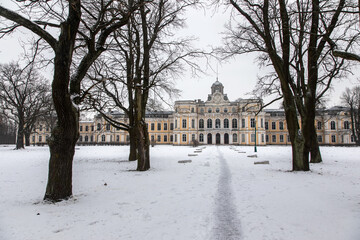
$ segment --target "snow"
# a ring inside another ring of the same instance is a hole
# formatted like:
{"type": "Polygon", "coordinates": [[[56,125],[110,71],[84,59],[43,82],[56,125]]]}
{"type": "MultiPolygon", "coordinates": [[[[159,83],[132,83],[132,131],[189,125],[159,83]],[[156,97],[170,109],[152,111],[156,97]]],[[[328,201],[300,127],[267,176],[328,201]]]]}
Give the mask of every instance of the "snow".
{"type": "Polygon", "coordinates": [[[196,156],[187,156],[195,151],[193,147],[157,146],[151,148],[151,170],[144,172],[136,172],[136,162],[127,162],[128,146],[87,146],[77,147],[74,161],[73,178],[73,199],[51,205],[42,201],[46,186],[49,154],[47,147],[29,147],[24,150],[13,150],[14,146],[0,146],[0,240],[85,239],[93,240],[110,239],[193,239],[296,240],[321,239],[332,240],[360,240],[360,147],[321,147],[324,163],[311,165],[312,172],[291,172],[291,148],[276,146],[258,147],[257,158],[247,157],[254,154],[253,147],[235,146],[207,146],[196,156]],[[269,165],[254,165],[254,161],[270,161],[269,165]],[[179,160],[192,160],[192,163],[178,163],[179,160]]]}

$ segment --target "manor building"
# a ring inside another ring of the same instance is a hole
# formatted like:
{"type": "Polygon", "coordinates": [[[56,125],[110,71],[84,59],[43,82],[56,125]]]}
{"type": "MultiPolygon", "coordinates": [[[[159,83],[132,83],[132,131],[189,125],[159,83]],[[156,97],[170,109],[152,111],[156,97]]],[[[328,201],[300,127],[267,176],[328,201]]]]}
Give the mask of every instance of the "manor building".
{"type": "MultiPolygon", "coordinates": [[[[239,99],[235,101],[230,101],[224,91],[224,85],[217,80],[211,87],[211,91],[206,101],[200,99],[194,100],[184,100],[176,101],[174,107],[175,111],[163,111],[147,112],[146,117],[150,141],[160,144],[189,145],[195,140],[202,144],[221,144],[252,145],[256,144],[261,146],[268,145],[290,145],[284,111],[280,109],[275,110],[267,109],[260,111],[262,100],[258,99],[239,99]]],[[[348,109],[341,107],[318,110],[315,123],[319,144],[337,145],[344,144],[354,144],[352,137],[350,119],[348,109]]],[[[80,121],[80,131],[79,144],[129,144],[129,136],[127,132],[116,128],[108,123],[99,115],[87,121],[80,121]]],[[[31,144],[45,144],[47,139],[50,135],[49,129],[40,122],[30,138],[31,144]]],[[[118,112],[108,112],[112,117],[125,123],[129,122],[126,115],[118,112]]]]}

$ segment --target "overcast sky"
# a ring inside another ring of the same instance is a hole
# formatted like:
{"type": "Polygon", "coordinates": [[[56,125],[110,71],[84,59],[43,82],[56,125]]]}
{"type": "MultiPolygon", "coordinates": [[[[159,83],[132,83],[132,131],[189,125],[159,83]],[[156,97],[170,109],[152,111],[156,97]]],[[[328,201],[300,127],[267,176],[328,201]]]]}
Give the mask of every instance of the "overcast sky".
{"type": "MultiPolygon", "coordinates": [[[[212,69],[206,68],[205,64],[202,64],[206,73],[197,77],[192,77],[190,73],[184,75],[176,81],[176,87],[182,90],[180,100],[190,100],[199,99],[206,100],[209,93],[212,83],[216,81],[217,76],[216,69],[218,69],[218,75],[219,81],[223,83],[224,87],[224,91],[232,102],[238,98],[249,98],[252,96],[247,94],[255,87],[257,76],[262,75],[264,71],[261,72],[254,60],[256,56],[253,54],[247,54],[232,59],[227,63],[218,64],[213,62],[212,69]]],[[[196,9],[198,10],[188,10],[187,15],[187,25],[183,32],[189,35],[197,37],[199,40],[195,43],[197,47],[201,47],[209,50],[213,46],[218,46],[222,44],[221,34],[224,30],[224,26],[229,18],[229,13],[222,10],[215,12],[211,10],[196,9]]],[[[22,51],[18,37],[23,38],[32,36],[26,31],[20,31],[22,32],[0,40],[0,63],[6,63],[13,60],[17,60],[22,51]]],[[[329,98],[328,107],[340,104],[340,95],[345,89],[359,83],[356,76],[352,76],[347,79],[335,82],[329,98]]],[[[0,0],[0,4],[6,6],[8,0],[0,0]]],[[[277,108],[279,104],[270,106],[273,108],[277,108]]],[[[46,77],[51,77],[49,72],[46,77]]],[[[265,102],[269,100],[265,98],[265,102]]]]}

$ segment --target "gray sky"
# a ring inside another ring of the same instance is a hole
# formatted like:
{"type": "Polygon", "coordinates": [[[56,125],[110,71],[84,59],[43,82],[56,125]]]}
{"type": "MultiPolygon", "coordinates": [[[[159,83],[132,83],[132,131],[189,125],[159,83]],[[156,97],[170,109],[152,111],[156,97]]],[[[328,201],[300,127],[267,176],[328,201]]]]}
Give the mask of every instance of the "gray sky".
{"type": "MultiPolygon", "coordinates": [[[[218,80],[224,84],[224,92],[228,94],[229,99],[232,101],[238,98],[249,98],[252,96],[247,94],[255,87],[257,76],[262,74],[265,70],[260,70],[254,60],[255,54],[247,54],[231,59],[226,63],[219,64],[212,62],[212,69],[208,68],[203,60],[200,65],[204,67],[205,74],[203,74],[198,77],[192,77],[190,73],[184,74],[181,78],[176,80],[176,87],[182,91],[180,99],[187,100],[199,99],[206,100],[209,93],[212,83],[216,81],[216,69],[218,69],[218,80]]],[[[214,10],[188,10],[187,15],[187,26],[182,33],[196,37],[200,39],[194,43],[199,48],[211,49],[211,46],[218,46],[222,44],[221,34],[224,30],[224,26],[229,18],[229,14],[221,10],[214,13],[214,10]]],[[[13,60],[17,60],[22,52],[19,39],[29,38],[32,36],[25,30],[22,31],[0,40],[0,63],[6,63],[13,60]]],[[[340,95],[345,89],[359,83],[356,76],[350,76],[349,79],[345,79],[341,81],[336,81],[333,85],[333,90],[330,92],[328,105],[329,107],[340,104],[340,95]]],[[[7,6],[7,0],[0,0],[1,5],[7,6]]],[[[51,71],[44,76],[51,78],[51,71]]],[[[280,105],[276,104],[269,107],[276,108],[280,105]]],[[[265,103],[270,99],[265,99],[265,103]]]]}

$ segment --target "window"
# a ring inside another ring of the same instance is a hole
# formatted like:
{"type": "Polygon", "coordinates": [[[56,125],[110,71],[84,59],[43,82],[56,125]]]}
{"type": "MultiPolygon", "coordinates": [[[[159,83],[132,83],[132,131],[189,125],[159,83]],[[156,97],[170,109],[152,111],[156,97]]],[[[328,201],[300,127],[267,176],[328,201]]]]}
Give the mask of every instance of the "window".
{"type": "Polygon", "coordinates": [[[161,123],[157,123],[157,130],[160,131],[161,131],[161,123]]]}
{"type": "Polygon", "coordinates": [[[318,142],[321,143],[322,141],[322,137],[323,136],[319,135],[317,137],[318,142]]]}
{"type": "Polygon", "coordinates": [[[224,119],[224,128],[229,128],[229,120],[228,119],[224,119]]]}
{"type": "Polygon", "coordinates": [[[336,128],[335,121],[331,121],[330,126],[331,124],[331,130],[335,130],[336,128]]]}
{"type": "Polygon", "coordinates": [[[234,106],[232,109],[233,114],[234,113],[236,113],[236,108],[234,106]]]}
{"type": "Polygon", "coordinates": [[[354,142],[355,140],[354,135],[351,135],[351,142],[354,142]]]}
{"type": "Polygon", "coordinates": [[[192,134],[192,141],[196,140],[195,139],[195,134],[192,134]]]}
{"type": "Polygon", "coordinates": [[[170,123],[170,130],[173,130],[174,128],[174,124],[172,123],[170,123]]]}
{"type": "Polygon", "coordinates": [[[320,130],[322,129],[322,122],[318,121],[317,124],[317,129],[320,130]]]}
{"type": "Polygon", "coordinates": [[[227,113],[228,111],[228,109],[226,108],[224,108],[224,113],[227,113]]]}
{"type": "Polygon", "coordinates": [[[39,131],[42,131],[43,129],[42,125],[39,125],[39,131]]]}
{"type": "Polygon", "coordinates": [[[265,130],[268,130],[268,124],[269,126],[268,122],[265,122],[265,130]]]}
{"type": "Polygon", "coordinates": [[[213,120],[209,119],[207,121],[207,128],[212,128],[212,121],[213,120]]]}
{"type": "Polygon", "coordinates": [[[269,135],[266,135],[266,142],[269,142],[269,135]]]}
{"type": "Polygon", "coordinates": [[[287,141],[290,142],[291,142],[290,135],[287,135],[287,141]]]}
{"type": "Polygon", "coordinates": [[[155,124],[153,123],[151,123],[151,131],[154,131],[155,129],[155,124]]]}
{"type": "Polygon", "coordinates": [[[92,143],[94,138],[92,134],[90,137],[90,140],[92,143]]]}
{"type": "Polygon", "coordinates": [[[272,142],[275,143],[276,141],[276,135],[272,135],[272,142]]]}
{"type": "Polygon", "coordinates": [[[263,118],[261,118],[261,128],[265,127],[264,126],[263,122],[263,118]]]}
{"type": "Polygon", "coordinates": [[[91,126],[91,131],[94,131],[94,126],[91,126]]]}
{"type": "Polygon", "coordinates": [[[182,137],[182,141],[185,142],[186,142],[186,134],[183,134],[182,137]]]}
{"type": "Polygon", "coordinates": [[[80,126],[80,132],[84,131],[83,130],[83,126],[80,126]]]}
{"type": "Polygon", "coordinates": [[[264,134],[262,134],[261,137],[262,142],[264,142],[264,134]]]}
{"type": "Polygon", "coordinates": [[[216,119],[215,122],[215,128],[220,128],[220,119],[216,119]]]}
{"type": "Polygon", "coordinates": [[[238,141],[237,136],[237,134],[233,134],[233,142],[237,142],[238,141]]]}
{"type": "Polygon", "coordinates": [[[219,113],[220,111],[220,109],[218,108],[216,108],[216,113],[219,113]]]}
{"type": "Polygon", "coordinates": [[[332,143],[336,143],[336,136],[334,135],[331,136],[331,141],[332,143]]]}
{"type": "Polygon", "coordinates": [[[232,128],[235,129],[237,128],[237,119],[232,119],[232,128]]]}
{"type": "Polygon", "coordinates": [[[119,142],[120,140],[120,136],[118,134],[116,137],[116,141],[119,142]]]}
{"type": "Polygon", "coordinates": [[[251,142],[255,142],[255,134],[251,134],[251,142]]]}
{"type": "Polygon", "coordinates": [[[35,142],[35,135],[33,135],[32,138],[32,142],[35,142]]]}
{"type": "Polygon", "coordinates": [[[275,130],[276,128],[276,122],[272,122],[272,129],[275,130]]]}
{"type": "Polygon", "coordinates": [[[154,142],[155,140],[155,139],[154,135],[151,135],[151,142],[154,142]]]}
{"type": "Polygon", "coordinates": [[[201,119],[199,121],[199,128],[202,129],[204,128],[204,121],[205,120],[201,119]]]}
{"type": "Polygon", "coordinates": [[[200,111],[200,113],[204,113],[204,108],[201,108],[200,111]]]}
{"type": "Polygon", "coordinates": [[[89,127],[87,126],[85,126],[85,131],[89,131],[89,127]]]}
{"type": "Polygon", "coordinates": [[[85,142],[88,142],[89,140],[88,136],[85,136],[85,142]]]}
{"type": "Polygon", "coordinates": [[[157,142],[161,142],[161,135],[158,135],[157,138],[157,142]]]}
{"type": "Polygon", "coordinates": [[[169,128],[168,127],[167,123],[164,123],[164,129],[165,131],[169,128]]]}
{"type": "Polygon", "coordinates": [[[167,142],[167,135],[164,135],[164,142],[167,142]]]}
{"type": "Polygon", "coordinates": [[[81,141],[82,143],[83,138],[81,135],[79,138],[80,143],[81,141]]]}
{"type": "Polygon", "coordinates": [[[242,128],[245,128],[245,119],[242,119],[242,128]]]}
{"type": "Polygon", "coordinates": [[[105,142],[105,138],[106,140],[105,135],[102,135],[101,137],[101,141],[104,142],[105,142]]]}
{"type": "Polygon", "coordinates": [[[170,142],[173,142],[173,135],[170,135],[170,142]]]}
{"type": "Polygon", "coordinates": [[[212,111],[212,109],[210,108],[208,108],[208,113],[211,113],[212,111]]]}
{"type": "Polygon", "coordinates": [[[195,119],[192,119],[191,123],[191,127],[194,128],[195,128],[195,119]]]}
{"type": "Polygon", "coordinates": [[[177,118],[175,121],[175,130],[177,127],[177,118]]]}
{"type": "Polygon", "coordinates": [[[194,108],[191,108],[191,113],[194,113],[194,108]]]}
{"type": "Polygon", "coordinates": [[[279,123],[279,129],[282,130],[284,129],[284,124],[281,120],[279,123]]]}
{"type": "Polygon", "coordinates": [[[250,121],[251,128],[255,128],[255,119],[253,118],[251,118],[250,121]]]}
{"type": "Polygon", "coordinates": [[[204,142],[204,135],[201,133],[199,136],[199,140],[200,142],[204,142]]]}
{"type": "Polygon", "coordinates": [[[240,135],[242,136],[242,142],[245,142],[245,134],[240,135]]]}
{"type": "Polygon", "coordinates": [[[187,123],[186,119],[183,119],[182,122],[182,128],[186,128],[187,127],[187,123]]]}
{"type": "Polygon", "coordinates": [[[345,121],[344,124],[344,129],[349,129],[349,121],[345,121]]]}
{"type": "Polygon", "coordinates": [[[280,135],[280,142],[284,142],[284,136],[282,135],[280,135]]]}
{"type": "Polygon", "coordinates": [[[39,142],[42,142],[42,136],[40,134],[39,138],[39,142]]]}
{"type": "Polygon", "coordinates": [[[106,130],[109,131],[110,129],[110,124],[106,124],[106,130]]]}
{"type": "Polygon", "coordinates": [[[175,142],[177,142],[177,134],[175,134],[175,142]]]}
{"type": "Polygon", "coordinates": [[[99,122],[97,125],[97,130],[101,130],[101,124],[99,122]]]}

